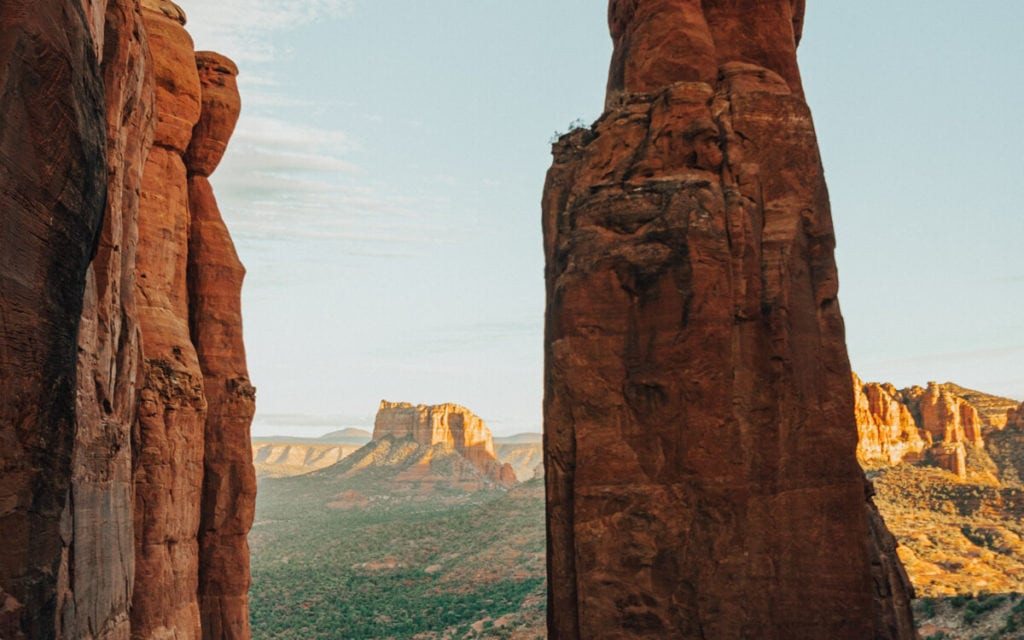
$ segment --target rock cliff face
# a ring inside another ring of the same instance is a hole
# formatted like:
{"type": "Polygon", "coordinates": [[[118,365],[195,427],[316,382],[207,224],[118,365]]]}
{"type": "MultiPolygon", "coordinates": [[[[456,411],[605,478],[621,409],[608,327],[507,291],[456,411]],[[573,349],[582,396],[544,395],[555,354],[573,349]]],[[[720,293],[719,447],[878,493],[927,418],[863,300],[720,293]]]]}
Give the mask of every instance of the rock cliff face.
{"type": "Polygon", "coordinates": [[[139,245],[136,275],[143,358],[137,420],[133,436],[136,502],[135,517],[136,567],[132,614],[133,637],[151,638],[177,631],[188,638],[200,637],[198,593],[198,536],[203,476],[204,428],[207,407],[201,370],[190,334],[187,279],[189,220],[188,178],[184,157],[201,110],[201,90],[191,38],[184,29],[184,18],[146,2],[144,12],[156,86],[156,136],[144,169],[139,218],[139,245]]]}
{"type": "Polygon", "coordinates": [[[220,162],[239,115],[241,106],[235,78],[239,72],[232,61],[214,52],[198,52],[195,57],[201,85],[201,116],[193,131],[186,158],[190,212],[188,251],[188,278],[191,339],[195,345],[204,382],[207,405],[204,440],[202,509],[200,525],[199,592],[204,638],[243,639],[250,637],[247,593],[250,582],[249,551],[246,536],[252,524],[255,506],[256,484],[249,431],[255,409],[255,391],[248,377],[242,332],[241,291],[245,272],[223,221],[208,178],[220,162]]]}
{"type": "Polygon", "coordinates": [[[856,419],[859,436],[857,454],[859,459],[866,462],[880,461],[886,464],[894,464],[904,461],[912,462],[919,459],[928,444],[922,436],[917,423],[904,401],[901,392],[891,384],[865,383],[854,373],[853,378],[856,419]]]}
{"type": "MultiPolygon", "coordinates": [[[[859,459],[866,465],[914,462],[925,459],[957,475],[966,479],[968,447],[984,448],[983,428],[991,434],[1006,427],[1006,419],[984,418],[971,402],[955,392],[964,389],[950,383],[940,384],[929,382],[926,388],[915,386],[900,390],[888,383],[864,383],[854,374],[853,379],[859,439],[857,453],[859,459]]],[[[977,392],[971,392],[975,398],[996,398],[977,392]]]]}
{"type": "Polygon", "coordinates": [[[0,229],[0,341],[0,556],[0,638],[53,638],[58,614],[58,592],[66,592],[66,585],[57,585],[68,546],[63,532],[75,441],[78,325],[83,312],[87,272],[95,253],[107,189],[107,144],[104,87],[93,28],[80,4],[46,0],[14,0],[0,3],[0,113],[4,121],[0,135],[0,207],[4,219],[0,229]]]}
{"type": "Polygon", "coordinates": [[[1024,429],[1024,403],[1022,403],[1020,407],[1016,409],[1011,409],[1007,411],[1006,426],[1011,427],[1015,427],[1019,429],[1024,429]]]}
{"type": "Polygon", "coordinates": [[[875,517],[855,455],[857,436],[834,261],[830,211],[809,110],[803,99],[795,53],[803,15],[801,2],[788,0],[699,3],[694,0],[611,0],[609,14],[614,50],[605,113],[591,129],[571,132],[557,143],[543,198],[547,288],[545,434],[549,554],[549,632],[551,638],[914,638],[907,585],[883,524],[875,517]]]}
{"type": "Polygon", "coordinates": [[[373,437],[374,441],[390,436],[397,440],[410,438],[418,444],[427,446],[448,445],[468,460],[487,478],[500,485],[510,486],[516,482],[515,473],[510,465],[499,462],[495,454],[492,433],[481,419],[465,407],[450,403],[438,405],[413,405],[409,403],[396,403],[382,400],[375,418],[373,437]]]}
{"type": "Polygon", "coordinates": [[[147,62],[148,45],[138,4],[127,0],[113,2],[95,4],[94,41],[101,51],[106,110],[107,156],[107,202],[96,255],[86,274],[86,287],[78,340],[78,394],[71,494],[64,513],[71,530],[60,577],[67,590],[62,593],[58,636],[73,638],[128,638],[129,610],[134,576],[131,429],[135,412],[140,353],[138,320],[135,298],[135,275],[139,201],[143,167],[152,143],[154,86],[147,62]]]}
{"type": "Polygon", "coordinates": [[[223,60],[210,73],[208,56],[195,56],[180,8],[166,0],[88,0],[78,3],[12,1],[0,6],[0,113],[5,115],[0,143],[0,205],[3,209],[0,299],[4,300],[0,368],[0,568],[0,638],[248,638],[245,608],[248,567],[244,538],[252,511],[252,473],[247,433],[253,398],[245,373],[237,300],[240,272],[208,191],[191,205],[185,157],[196,123],[195,181],[211,172],[230,132],[219,88],[203,91],[199,73],[216,86],[223,60]],[[218,550],[200,554],[200,518],[203,540],[218,550]],[[200,579],[216,570],[217,580],[200,579]]]}

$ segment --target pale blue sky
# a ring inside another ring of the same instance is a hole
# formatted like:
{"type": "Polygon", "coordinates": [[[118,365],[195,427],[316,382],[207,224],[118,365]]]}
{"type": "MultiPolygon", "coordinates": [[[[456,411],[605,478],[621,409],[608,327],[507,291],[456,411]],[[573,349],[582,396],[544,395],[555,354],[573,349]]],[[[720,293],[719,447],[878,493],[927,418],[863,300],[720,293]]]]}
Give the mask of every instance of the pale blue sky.
{"type": "MultiPolygon", "coordinates": [[[[244,294],[245,327],[251,374],[258,389],[257,433],[282,432],[286,424],[269,424],[268,414],[336,415],[336,425],[369,424],[379,399],[465,403],[501,434],[541,429],[543,282],[539,203],[552,134],[579,117],[588,123],[599,116],[610,49],[603,0],[220,0],[180,0],[197,44],[237,59],[244,113],[227,156],[212,181],[248,272],[244,294]]],[[[1024,51],[1016,32],[1024,21],[1024,4],[1009,0],[904,2],[811,0],[800,55],[807,95],[815,113],[837,227],[842,304],[854,368],[865,377],[905,385],[939,378],[1024,399],[1024,184],[1018,150],[1024,137],[1024,51]]],[[[323,432],[325,427],[295,425],[298,433],[323,432]]]]}

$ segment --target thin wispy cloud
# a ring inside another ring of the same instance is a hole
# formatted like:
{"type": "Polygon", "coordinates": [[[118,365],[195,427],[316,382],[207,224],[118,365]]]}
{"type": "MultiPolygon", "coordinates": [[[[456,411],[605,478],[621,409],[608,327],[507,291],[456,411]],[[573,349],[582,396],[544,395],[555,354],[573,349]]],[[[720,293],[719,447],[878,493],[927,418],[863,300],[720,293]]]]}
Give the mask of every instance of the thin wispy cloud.
{"type": "Polygon", "coordinates": [[[273,43],[272,35],[276,32],[295,29],[320,20],[339,19],[346,17],[354,10],[354,0],[219,0],[215,2],[194,0],[178,0],[188,16],[188,28],[199,49],[211,48],[225,52],[238,63],[264,62],[274,59],[280,52],[273,43]]]}

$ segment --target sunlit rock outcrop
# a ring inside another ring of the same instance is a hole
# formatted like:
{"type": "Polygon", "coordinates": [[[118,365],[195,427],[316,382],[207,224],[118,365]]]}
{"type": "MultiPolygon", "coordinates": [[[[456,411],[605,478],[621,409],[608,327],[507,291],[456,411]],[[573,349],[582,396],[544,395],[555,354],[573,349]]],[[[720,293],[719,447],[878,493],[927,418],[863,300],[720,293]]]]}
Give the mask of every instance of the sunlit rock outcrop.
{"type": "Polygon", "coordinates": [[[375,419],[373,434],[374,441],[390,436],[396,439],[410,438],[418,444],[427,446],[448,445],[468,460],[487,478],[500,485],[509,486],[516,482],[515,474],[510,465],[499,462],[495,454],[492,434],[484,422],[472,412],[464,407],[451,403],[436,405],[413,405],[409,403],[382,400],[375,419]]]}

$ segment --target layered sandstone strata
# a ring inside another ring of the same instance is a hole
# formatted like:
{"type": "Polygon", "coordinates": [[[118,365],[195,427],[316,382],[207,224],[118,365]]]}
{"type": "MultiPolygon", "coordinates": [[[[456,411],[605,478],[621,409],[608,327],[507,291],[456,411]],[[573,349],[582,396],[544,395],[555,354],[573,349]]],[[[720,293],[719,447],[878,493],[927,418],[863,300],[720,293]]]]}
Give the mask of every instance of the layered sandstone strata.
{"type": "Polygon", "coordinates": [[[1020,429],[1024,429],[1024,403],[1022,403],[1020,407],[1016,409],[1011,409],[1007,411],[1006,427],[1014,427],[1020,429]]]}
{"type": "Polygon", "coordinates": [[[190,216],[188,251],[188,282],[191,337],[197,351],[207,403],[199,558],[199,594],[204,638],[238,640],[250,637],[247,597],[250,582],[249,551],[246,537],[254,517],[256,486],[249,431],[255,409],[255,391],[248,377],[242,332],[241,289],[245,272],[222,218],[208,178],[220,162],[239,115],[241,106],[236,82],[237,68],[231,60],[212,52],[198,52],[195,57],[202,89],[202,110],[186,155],[190,216]]]}
{"type": "Polygon", "coordinates": [[[466,408],[456,404],[420,405],[382,400],[375,419],[372,439],[376,441],[388,436],[398,439],[409,438],[421,445],[432,446],[440,444],[450,446],[458,453],[467,459],[489,480],[505,486],[510,486],[516,482],[515,474],[510,465],[501,463],[495,455],[492,434],[484,421],[466,408]]]}
{"type": "Polygon", "coordinates": [[[829,205],[809,111],[803,99],[795,53],[802,16],[802,2],[787,0],[698,3],[694,0],[611,0],[609,13],[614,50],[605,113],[591,129],[571,132],[557,143],[543,198],[547,291],[545,412],[549,555],[549,630],[551,638],[914,638],[907,583],[888,534],[870,502],[856,458],[857,432],[837,289],[829,205]]]}

